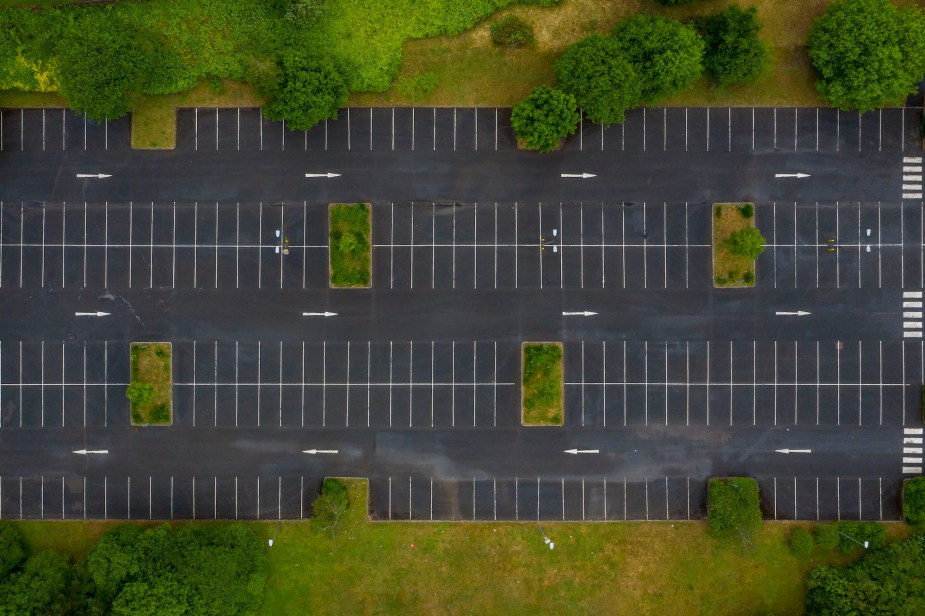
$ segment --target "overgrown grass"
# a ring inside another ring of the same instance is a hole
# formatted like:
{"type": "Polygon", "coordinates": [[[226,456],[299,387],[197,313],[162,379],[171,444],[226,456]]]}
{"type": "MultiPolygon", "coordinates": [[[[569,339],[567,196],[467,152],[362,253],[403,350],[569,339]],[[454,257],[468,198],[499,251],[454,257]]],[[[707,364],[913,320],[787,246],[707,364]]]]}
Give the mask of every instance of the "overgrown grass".
{"type": "Polygon", "coordinates": [[[330,236],[329,245],[330,281],[331,287],[369,287],[371,283],[371,206],[365,202],[354,204],[331,204],[329,208],[330,236]]]}
{"type": "Polygon", "coordinates": [[[140,404],[133,401],[131,405],[131,424],[136,425],[171,425],[172,418],[172,345],[168,343],[142,343],[131,343],[131,383],[144,383],[153,387],[153,397],[145,403],[140,404]]]}
{"type": "Polygon", "coordinates": [[[562,343],[523,343],[522,348],[522,424],[527,425],[541,426],[548,425],[562,425],[564,420],[563,415],[563,353],[562,343]]]}
{"type": "Polygon", "coordinates": [[[713,205],[713,267],[714,287],[750,287],[755,285],[755,261],[747,257],[734,254],[730,251],[726,243],[730,235],[742,229],[749,227],[754,227],[754,206],[750,204],[725,203],[713,205]]]}
{"type": "Polygon", "coordinates": [[[710,532],[717,537],[746,539],[759,530],[763,524],[759,501],[759,487],[754,479],[743,477],[729,477],[727,478],[710,478],[709,483],[709,509],[708,524],[710,532]]]}

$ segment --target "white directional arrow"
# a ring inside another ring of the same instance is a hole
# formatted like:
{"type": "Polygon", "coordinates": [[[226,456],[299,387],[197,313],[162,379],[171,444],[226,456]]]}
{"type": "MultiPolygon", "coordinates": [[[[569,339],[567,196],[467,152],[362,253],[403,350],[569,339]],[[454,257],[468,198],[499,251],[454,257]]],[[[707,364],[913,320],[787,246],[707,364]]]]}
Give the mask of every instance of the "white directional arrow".
{"type": "Polygon", "coordinates": [[[329,178],[340,177],[342,174],[327,172],[329,173],[306,173],[305,176],[307,178],[329,178]]]}
{"type": "Polygon", "coordinates": [[[316,449],[311,449],[307,450],[303,450],[303,453],[314,455],[319,454],[337,454],[340,452],[334,448],[334,450],[316,449]]]}
{"type": "Polygon", "coordinates": [[[798,178],[802,179],[803,178],[811,177],[810,174],[800,173],[779,173],[775,174],[775,178],[798,178]]]}
{"type": "Polygon", "coordinates": [[[107,450],[93,450],[81,449],[79,450],[74,450],[73,453],[81,455],[98,454],[107,454],[110,452],[107,450]]]}
{"type": "Polygon", "coordinates": [[[326,312],[303,312],[301,316],[319,316],[326,317],[337,316],[338,313],[324,311],[326,312]]]}
{"type": "Polygon", "coordinates": [[[798,311],[776,311],[775,314],[779,316],[805,316],[811,314],[810,312],[800,310],[798,311]]]}
{"type": "Polygon", "coordinates": [[[810,449],[791,449],[783,448],[785,449],[780,449],[774,450],[778,453],[788,454],[791,453],[810,453],[813,451],[810,449]]]}
{"type": "Polygon", "coordinates": [[[564,450],[564,452],[570,454],[574,455],[583,454],[596,454],[600,453],[599,449],[577,449],[573,448],[573,449],[564,450]]]}
{"type": "Polygon", "coordinates": [[[78,178],[93,178],[102,179],[111,177],[111,174],[102,174],[104,173],[91,174],[77,173],[76,176],[78,178]]]}
{"type": "Polygon", "coordinates": [[[75,316],[87,316],[100,317],[109,316],[111,313],[100,311],[95,312],[75,312],[75,316]]]}
{"type": "Polygon", "coordinates": [[[597,312],[589,311],[563,311],[561,316],[593,316],[598,314],[597,312]]]}
{"type": "Polygon", "coordinates": [[[586,173],[577,174],[573,173],[561,173],[559,177],[566,178],[578,178],[585,179],[592,178],[596,177],[596,174],[586,173]]]}

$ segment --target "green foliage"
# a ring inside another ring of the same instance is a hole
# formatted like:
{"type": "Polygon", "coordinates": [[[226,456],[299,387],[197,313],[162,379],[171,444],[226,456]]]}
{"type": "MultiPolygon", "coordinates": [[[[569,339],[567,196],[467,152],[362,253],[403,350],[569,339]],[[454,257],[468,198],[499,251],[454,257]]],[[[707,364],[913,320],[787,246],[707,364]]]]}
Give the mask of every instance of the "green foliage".
{"type": "Polygon", "coordinates": [[[341,287],[364,287],[370,285],[370,212],[368,204],[360,203],[358,204],[333,204],[330,209],[330,230],[329,245],[333,248],[329,251],[330,265],[330,281],[332,286],[341,287]]]}
{"type": "Polygon", "coordinates": [[[836,524],[822,524],[815,527],[813,531],[815,542],[819,547],[830,550],[837,549],[840,541],[840,537],[836,524]]]}
{"type": "Polygon", "coordinates": [[[557,148],[562,139],[574,133],[581,118],[577,111],[575,98],[571,95],[556,89],[545,87],[536,87],[526,99],[516,104],[512,109],[511,124],[519,140],[521,139],[525,148],[542,152],[548,152],[557,148]]]}
{"type": "Polygon", "coordinates": [[[598,34],[592,34],[568,47],[555,63],[554,70],[561,90],[574,97],[578,106],[583,109],[589,120],[605,125],[624,122],[626,110],[637,103],[643,91],[643,87],[636,70],[630,62],[619,43],[611,37],[598,34]]]}
{"type": "Polygon", "coordinates": [[[746,271],[743,275],[743,282],[747,285],[753,285],[755,281],[755,275],[753,271],[746,271]]]}
{"type": "Polygon", "coordinates": [[[270,103],[263,108],[263,114],[271,120],[285,120],[293,130],[306,130],[326,119],[336,119],[339,108],[345,104],[349,93],[346,85],[338,70],[330,62],[322,62],[303,55],[287,55],[281,61],[281,84],[270,103]]]}
{"type": "Polygon", "coordinates": [[[905,540],[895,542],[882,549],[868,552],[860,559],[845,569],[830,567],[819,567],[811,571],[807,579],[806,613],[811,616],[835,616],[881,614],[925,614],[925,537],[917,534],[905,540]]]}
{"type": "Polygon", "coordinates": [[[751,203],[745,203],[739,206],[739,210],[744,218],[749,219],[753,217],[754,213],[754,205],[751,203]]]}
{"type": "Polygon", "coordinates": [[[747,227],[731,233],[725,243],[726,248],[734,255],[755,259],[763,253],[765,245],[765,239],[758,229],[751,227],[747,227]]]}
{"type": "Polygon", "coordinates": [[[690,4],[699,0],[658,0],[658,2],[664,5],[669,5],[669,6],[673,5],[690,4]]]}
{"type": "Polygon", "coordinates": [[[348,508],[348,498],[346,486],[335,478],[325,478],[322,487],[321,494],[312,502],[312,514],[311,518],[314,526],[319,530],[333,534],[348,508]]]}
{"type": "Polygon", "coordinates": [[[398,80],[395,85],[396,91],[404,98],[416,101],[434,92],[439,84],[439,77],[435,71],[422,71],[412,76],[406,77],[398,80]]]}
{"type": "Polygon", "coordinates": [[[151,384],[143,382],[134,381],[127,387],[126,396],[133,404],[140,405],[146,405],[153,401],[155,392],[154,388],[151,384]]]}
{"type": "Polygon", "coordinates": [[[747,537],[761,529],[762,519],[759,503],[759,490],[757,482],[753,479],[741,477],[715,478],[709,480],[709,504],[708,525],[710,533],[719,537],[747,537]]]}
{"type": "Polygon", "coordinates": [[[925,523],[925,477],[920,476],[906,481],[904,485],[903,502],[903,512],[906,522],[913,525],[917,525],[925,523]]]}
{"type": "Polygon", "coordinates": [[[500,46],[507,46],[517,48],[523,46],[534,46],[536,42],[531,25],[518,15],[510,14],[493,23],[490,27],[490,34],[493,44],[500,46]]]}
{"type": "Polygon", "coordinates": [[[261,603],[266,573],[266,565],[261,541],[253,530],[242,525],[223,525],[190,525],[175,529],[162,525],[145,530],[129,525],[117,527],[103,535],[87,559],[87,568],[100,594],[112,602],[112,612],[119,615],[142,614],[196,614],[217,616],[254,613],[261,603]]]}
{"type": "Polygon", "coordinates": [[[875,549],[883,545],[886,539],[886,528],[881,524],[876,522],[848,521],[840,521],[816,526],[814,530],[814,537],[817,545],[825,549],[832,550],[836,549],[846,553],[862,548],[864,541],[868,541],[868,549],[875,549]]]}
{"type": "Polygon", "coordinates": [[[0,581],[4,580],[25,558],[25,553],[23,548],[21,535],[16,527],[7,522],[0,522],[0,581]]]}
{"type": "Polygon", "coordinates": [[[817,88],[822,98],[834,107],[866,111],[883,106],[900,104],[906,96],[916,91],[916,83],[925,71],[925,17],[921,10],[913,8],[899,10],[888,0],[835,0],[812,26],[808,39],[809,55],[818,74],[817,88]]]}
{"type": "Polygon", "coordinates": [[[808,530],[802,527],[794,527],[788,538],[788,545],[792,553],[797,557],[802,559],[809,557],[814,546],[813,536],[808,530]]]}
{"type": "Polygon", "coordinates": [[[292,0],[286,10],[286,19],[294,23],[301,25],[309,25],[317,21],[322,15],[325,8],[326,0],[292,0]]]}
{"type": "Polygon", "coordinates": [[[758,35],[761,27],[755,6],[745,10],[732,3],[722,13],[695,19],[693,24],[704,40],[706,47],[703,60],[705,69],[716,78],[720,85],[757,80],[762,74],[769,62],[770,54],[768,46],[758,35]]]}
{"type": "Polygon", "coordinates": [[[651,105],[690,87],[703,71],[704,42],[694,28],[671,19],[652,15],[639,14],[629,17],[618,23],[613,33],[618,45],[633,66],[642,86],[641,99],[651,105]]]}
{"type": "Polygon", "coordinates": [[[45,616],[51,614],[66,614],[73,613],[75,608],[75,577],[66,557],[54,551],[45,551],[28,559],[22,569],[16,572],[0,585],[0,616],[45,616]]]}
{"type": "Polygon", "coordinates": [[[522,422],[526,425],[558,425],[562,423],[563,379],[562,363],[563,351],[561,344],[549,343],[528,343],[523,346],[522,399],[522,422]]]}

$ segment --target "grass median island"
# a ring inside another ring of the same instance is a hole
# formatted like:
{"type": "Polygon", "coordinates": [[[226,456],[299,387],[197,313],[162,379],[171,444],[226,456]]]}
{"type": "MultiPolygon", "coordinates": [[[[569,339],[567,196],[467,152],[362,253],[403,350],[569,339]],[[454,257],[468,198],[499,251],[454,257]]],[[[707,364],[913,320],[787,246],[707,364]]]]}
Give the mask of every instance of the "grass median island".
{"type": "Polygon", "coordinates": [[[563,411],[563,349],[561,343],[523,343],[522,348],[522,424],[535,426],[560,425],[564,424],[563,411]]]}
{"type": "Polygon", "coordinates": [[[172,418],[172,345],[168,343],[137,342],[131,344],[131,380],[125,395],[131,402],[131,425],[171,425],[172,418]]]}
{"type": "Polygon", "coordinates": [[[713,205],[713,275],[715,287],[752,287],[755,283],[755,259],[764,251],[764,239],[754,224],[754,205],[750,203],[722,203],[713,205]]]}
{"type": "Polygon", "coordinates": [[[355,204],[330,204],[329,209],[329,222],[330,226],[329,243],[330,283],[331,287],[350,288],[367,288],[371,286],[371,208],[369,203],[357,203],[355,204]]]}

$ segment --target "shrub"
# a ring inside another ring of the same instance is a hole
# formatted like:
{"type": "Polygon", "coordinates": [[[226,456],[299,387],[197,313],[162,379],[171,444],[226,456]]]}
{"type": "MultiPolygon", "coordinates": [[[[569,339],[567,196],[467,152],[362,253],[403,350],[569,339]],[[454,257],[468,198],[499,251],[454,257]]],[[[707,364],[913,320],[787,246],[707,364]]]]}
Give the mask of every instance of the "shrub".
{"type": "Polygon", "coordinates": [[[322,15],[325,8],[325,0],[293,0],[286,10],[286,19],[299,25],[309,25],[317,21],[322,15]]]}
{"type": "Polygon", "coordinates": [[[403,97],[414,102],[434,92],[439,84],[439,78],[436,72],[432,71],[422,71],[412,76],[406,77],[397,81],[395,87],[396,91],[403,97]]]}
{"type": "Polygon", "coordinates": [[[746,271],[743,275],[743,282],[750,285],[754,284],[755,280],[755,276],[753,271],[746,271]]]}
{"type": "Polygon", "coordinates": [[[788,539],[788,545],[792,553],[799,558],[806,558],[811,554],[814,544],[812,534],[806,529],[802,527],[797,527],[792,529],[788,539]]]}
{"type": "Polygon", "coordinates": [[[839,535],[837,526],[834,523],[817,525],[813,530],[813,534],[816,544],[820,547],[829,550],[833,550],[837,548],[839,544],[839,535]]]}
{"type": "Polygon", "coordinates": [[[311,519],[318,529],[332,534],[349,506],[348,496],[346,486],[335,478],[325,478],[322,487],[321,494],[312,502],[312,514],[311,519]]]}
{"type": "Polygon", "coordinates": [[[0,522],[0,581],[4,580],[17,566],[21,564],[25,557],[23,548],[21,535],[18,529],[9,522],[0,522]]]}
{"type": "Polygon", "coordinates": [[[728,6],[722,13],[695,19],[693,24],[705,41],[704,66],[718,81],[720,85],[755,80],[761,75],[768,63],[769,57],[768,46],[758,36],[761,26],[756,16],[757,12],[754,7],[745,10],[734,4],[728,6]]]}
{"type": "Polygon", "coordinates": [[[263,115],[272,120],[285,120],[291,129],[306,130],[326,119],[336,119],[339,108],[345,104],[349,93],[345,82],[338,71],[331,63],[319,61],[307,56],[289,54],[281,60],[281,82],[278,90],[273,96],[270,103],[263,108],[263,115]]]}
{"type": "Polygon", "coordinates": [[[516,15],[508,15],[493,23],[490,28],[490,34],[493,44],[500,46],[507,46],[517,48],[523,46],[534,46],[536,41],[530,24],[520,17],[516,15]]]}
{"type": "Polygon", "coordinates": [[[671,19],[650,15],[640,14],[623,19],[614,29],[613,36],[638,75],[642,87],[641,100],[652,104],[690,87],[703,71],[702,59],[704,50],[704,42],[694,28],[671,19]]]}
{"type": "Polygon", "coordinates": [[[536,87],[526,99],[518,103],[513,107],[511,121],[513,129],[525,148],[542,152],[548,152],[558,147],[562,139],[574,133],[581,118],[577,111],[575,98],[571,95],[558,90],[546,87],[536,87]]]}
{"type": "Polygon", "coordinates": [[[708,525],[711,534],[721,537],[733,537],[750,535],[761,528],[762,518],[759,503],[759,490],[757,482],[753,479],[742,477],[731,477],[722,479],[714,478],[709,481],[709,506],[708,525]]]}
{"type": "Polygon", "coordinates": [[[868,541],[868,549],[875,549],[885,544],[886,534],[886,527],[877,522],[847,521],[840,521],[817,526],[814,530],[814,537],[817,545],[828,550],[836,549],[846,553],[862,547],[864,542],[868,541]]]}
{"type": "Polygon", "coordinates": [[[744,218],[749,219],[753,217],[754,213],[754,207],[752,203],[743,203],[739,208],[740,212],[744,218]]]}
{"type": "Polygon", "coordinates": [[[698,0],[658,0],[659,4],[667,5],[672,6],[670,5],[690,4],[698,0]]]}
{"type": "Polygon", "coordinates": [[[126,391],[126,396],[134,405],[146,405],[153,401],[155,391],[153,385],[144,382],[132,381],[126,391]]]}
{"type": "Polygon", "coordinates": [[[605,125],[624,122],[625,110],[638,103],[642,92],[642,86],[636,70],[624,53],[619,43],[611,37],[598,34],[593,34],[569,46],[554,64],[554,71],[561,90],[575,97],[577,106],[583,110],[590,121],[605,125]]]}
{"type": "Polygon", "coordinates": [[[765,245],[765,239],[762,235],[759,230],[753,227],[747,227],[731,233],[725,243],[728,250],[735,255],[755,259],[763,253],[765,245]]]}
{"type": "Polygon", "coordinates": [[[903,494],[903,512],[906,522],[910,524],[916,525],[925,523],[925,477],[919,476],[905,482],[903,494]]]}

